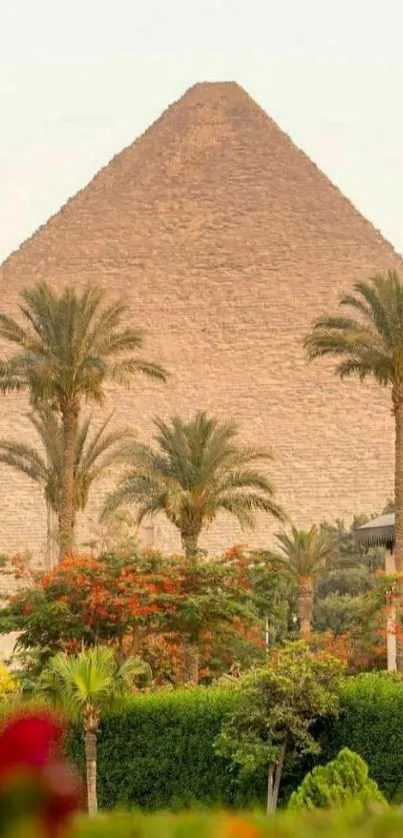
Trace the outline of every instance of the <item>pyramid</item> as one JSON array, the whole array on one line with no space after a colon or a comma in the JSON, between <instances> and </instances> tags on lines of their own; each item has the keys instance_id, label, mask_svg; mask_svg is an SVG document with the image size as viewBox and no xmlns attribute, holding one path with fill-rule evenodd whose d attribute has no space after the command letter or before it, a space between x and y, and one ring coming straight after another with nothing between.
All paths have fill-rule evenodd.
<instances>
[{"instance_id":1,"label":"pyramid","mask_svg":"<svg viewBox=\"0 0 403 838\"><path fill-rule=\"evenodd\" d=\"M402 259L317 167L236 83L205 83L194 86L136 141L119 154L0 267L2 309L15 314L19 292L41 278L60 288L68 281L82 287L89 280L129 299L133 323L147 331L146 356L164 364L171 373L168 386L137 379L130 391L115 390L108 401L116 410L114 421L136 427L140 440L151 440L153 416L191 415L199 408L240 422L244 440L274 447L277 457L270 470L282 502L298 526L380 510L393 489L393 426L387 393L356 382L339 383L328 363L307 364L300 341L318 314L334 310L339 294L376 271L402 270ZM7 470L0 471L0 550L43 549L47 521L41 496L29 482ZM262 518L255 533L244 535L225 517L205 535L204 546L213 551L234 543L268 544L274 524ZM11 395L0 399L0 426L3 434L29 439L23 396ZM168 550L179 546L176 535L161 518L147 537ZM82 539L94 533L101 496L106 487L100 488L81 524Z\"/></svg>"}]
</instances>

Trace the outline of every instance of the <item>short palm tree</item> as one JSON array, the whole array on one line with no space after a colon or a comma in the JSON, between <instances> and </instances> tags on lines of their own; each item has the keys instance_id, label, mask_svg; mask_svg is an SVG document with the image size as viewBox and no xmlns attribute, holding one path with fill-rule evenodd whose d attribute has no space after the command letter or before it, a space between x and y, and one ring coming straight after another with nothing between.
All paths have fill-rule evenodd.
<instances>
[{"instance_id":1,"label":"short palm tree","mask_svg":"<svg viewBox=\"0 0 403 838\"><path fill-rule=\"evenodd\" d=\"M255 462L273 460L273 454L256 447L244 447L237 444L238 426L233 422L221 423L202 412L187 423L176 416L169 425L158 419L155 423L158 432L155 437L156 447L133 445L128 447L129 466L117 489L108 496L104 512L104 516L122 505L132 503L138 506L138 522L162 512L179 531L187 558L194 560L197 555L199 538L203 529L214 521L218 513L228 513L237 519L243 527L254 527L256 512L261 511L284 521L284 513L274 499L274 489L268 478L255 466Z\"/></svg>"},{"instance_id":2,"label":"short palm tree","mask_svg":"<svg viewBox=\"0 0 403 838\"><path fill-rule=\"evenodd\" d=\"M36 692L45 697L70 715L78 717L82 720L85 744L87 784L88 812L95 815L97 809L97 735L102 711L120 701L133 690L136 677L148 672L148 666L138 659L128 659L122 664L118 663L114 653L109 647L96 647L76 655L69 656L61 653L52 658L38 679Z\"/></svg>"},{"instance_id":3,"label":"short palm tree","mask_svg":"<svg viewBox=\"0 0 403 838\"><path fill-rule=\"evenodd\" d=\"M8 315L0 314L0 337L18 347L18 351L0 365L0 387L4 390L28 390L33 407L46 403L60 415L63 429L63 465L60 507L60 537L66 545L72 541L74 533L74 469L80 409L84 401L102 403L104 399L104 385L108 380L127 385L133 375L140 372L152 377L164 380L165 374L162 368L139 357L138 352L143 343L142 333L122 322L128 317L128 307L124 301L105 303L104 293L94 286L89 286L81 293L69 285L60 293L55 292L47 283L41 282L34 287L23 292L20 307L22 325Z\"/></svg>"},{"instance_id":4,"label":"short palm tree","mask_svg":"<svg viewBox=\"0 0 403 838\"><path fill-rule=\"evenodd\" d=\"M5 464L22 473L39 485L43 491L46 502L59 519L60 525L62 483L63 475L63 428L57 415L46 404L29 413L28 417L35 430L43 450L25 444L6 439L0 439L0 462ZM124 444L134 435L130 429L123 428L107 432L112 416L111 414L90 438L91 416L88 417L78 425L75 449L74 472L74 507L73 528L75 524L75 515L77 511L83 511L87 505L92 485L106 474L110 468L120 462L125 450Z\"/></svg>"},{"instance_id":5,"label":"short palm tree","mask_svg":"<svg viewBox=\"0 0 403 838\"><path fill-rule=\"evenodd\" d=\"M311 633L314 598L314 584L319 575L325 570L327 562L331 558L334 546L332 540L314 525L308 530L299 530L293 527L290 535L284 533L277 535L277 542L280 549L276 555L286 566L296 581L299 624L301 636L305 641L309 641Z\"/></svg>"},{"instance_id":6,"label":"short palm tree","mask_svg":"<svg viewBox=\"0 0 403 838\"><path fill-rule=\"evenodd\" d=\"M390 388L395 424L395 552L396 568L401 579L403 572L403 285L396 273L391 271L384 275L377 275L368 282L359 282L354 287L355 294L347 294L340 299L340 305L349 313L322 317L315 322L312 332L304 339L304 347L310 359L332 356L340 359L335 372L342 378L355 375L361 380L372 377L380 386ZM403 648L398 655L398 669L403 667Z\"/></svg>"}]
</instances>

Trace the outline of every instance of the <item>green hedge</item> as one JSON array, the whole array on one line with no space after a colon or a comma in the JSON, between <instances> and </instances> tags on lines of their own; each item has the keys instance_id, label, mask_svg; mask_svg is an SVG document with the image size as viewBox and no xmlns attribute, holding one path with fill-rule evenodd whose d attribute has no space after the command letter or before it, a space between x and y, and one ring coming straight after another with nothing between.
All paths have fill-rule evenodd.
<instances>
[{"instance_id":1,"label":"green hedge","mask_svg":"<svg viewBox=\"0 0 403 838\"><path fill-rule=\"evenodd\" d=\"M403 683L393 676L379 673L370 673L346 680L343 695L343 711L339 719L326 724L320 734L322 749L321 762L333 758L342 747L346 746L360 755L368 765L370 775L390 802L403 803Z\"/></svg>"},{"instance_id":2,"label":"green hedge","mask_svg":"<svg viewBox=\"0 0 403 838\"><path fill-rule=\"evenodd\" d=\"M263 775L247 780L241 780L227 762L214 753L213 742L220 729L221 721L236 699L236 693L226 689L197 688L137 696L128 702L123 712L103 718L98 744L99 800L102 809L122 805L137 806L147 810L166 808L178 809L196 804L244 807L252 807L265 800L265 779ZM321 763L332 760L344 746L360 754L368 764L370 774L389 801L403 802L403 684L390 677L378 673L347 679L343 694L341 717L321 726L317 733L322 745ZM284 778L281 802L285 802L314 764L307 760L290 776ZM75 761L83 764L83 749L81 731L76 731L70 738L68 751Z\"/></svg>"},{"instance_id":3,"label":"green hedge","mask_svg":"<svg viewBox=\"0 0 403 838\"><path fill-rule=\"evenodd\" d=\"M213 814L169 815L127 816L111 815L93 820L83 819L73 831L71 838L400 838L403 833L403 816L401 812L391 810L382 814L374 813L365 815L331 812L327 813L292 815L284 814L271 818L256 816L231 817L219 813Z\"/></svg>"},{"instance_id":4,"label":"green hedge","mask_svg":"<svg viewBox=\"0 0 403 838\"><path fill-rule=\"evenodd\" d=\"M98 740L98 793L101 808L132 805L151 810L167 807L178 809L199 803L206 805L220 804L225 806L257 804L264 794L264 779L240 782L227 762L215 754L212 745L219 731L223 718L233 705L235 698L233 690L196 688L134 696L127 704L123 712L111 714L103 718ZM71 757L83 767L84 761L82 735L80 729L69 739L68 748Z\"/></svg>"}]
</instances>

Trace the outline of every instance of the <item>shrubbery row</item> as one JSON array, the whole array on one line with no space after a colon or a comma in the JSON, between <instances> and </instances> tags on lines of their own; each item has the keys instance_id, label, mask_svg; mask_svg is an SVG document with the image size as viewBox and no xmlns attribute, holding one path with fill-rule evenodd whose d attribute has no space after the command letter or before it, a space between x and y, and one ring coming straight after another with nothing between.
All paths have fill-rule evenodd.
<instances>
[{"instance_id":1,"label":"shrubbery row","mask_svg":"<svg viewBox=\"0 0 403 838\"><path fill-rule=\"evenodd\" d=\"M298 815L281 814L273 819L263 816L233 816L217 813L210 814L198 813L187 815L116 815L102 816L95 820L83 819L73 831L72 838L149 838L220 838L378 838L383 835L392 838L403 833L403 814L398 811L391 810L383 814L369 814L365 817L361 814L333 812Z\"/></svg>"},{"instance_id":2,"label":"shrubbery row","mask_svg":"<svg viewBox=\"0 0 403 838\"><path fill-rule=\"evenodd\" d=\"M122 711L103 717L98 746L99 802L101 809L127 804L150 810L165 808L179 809L197 804L242 807L252 807L265 801L265 779L264 775L245 777L237 775L226 760L215 754L213 744L225 716L236 700L236 692L230 689L197 688L135 696L127 702ZM346 680L343 692L342 712L339 718L321 726L317 733L322 746L321 763L330 760L345 746L361 755L368 764L370 774L389 801L399 802L403 800L403 684L393 677L380 674L369 674ZM284 776L284 799L298 786L306 772L312 768L312 762L305 762L292 775ZM74 760L84 764L81 730L76 729L69 736L67 748Z\"/></svg>"}]
</instances>

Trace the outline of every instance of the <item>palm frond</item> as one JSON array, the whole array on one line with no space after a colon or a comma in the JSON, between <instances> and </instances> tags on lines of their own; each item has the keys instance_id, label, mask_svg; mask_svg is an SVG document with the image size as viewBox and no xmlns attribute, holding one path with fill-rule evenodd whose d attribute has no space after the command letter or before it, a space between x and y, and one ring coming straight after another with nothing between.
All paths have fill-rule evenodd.
<instances>
[{"instance_id":1,"label":"palm frond","mask_svg":"<svg viewBox=\"0 0 403 838\"><path fill-rule=\"evenodd\" d=\"M182 532L198 532L213 521L217 514L223 511L237 517L242 526L254 526L257 511L262 511L284 521L285 514L274 498L274 488L268 477L252 465L259 460L273 460L273 453L253 446L248 447L237 445L238 425L233 422L222 423L202 412L186 423L176 415L169 423L157 418L154 423L157 431L155 437L156 447L129 443L124 452L129 466L117 489L107 497L103 517L115 511L122 505L134 504L138 510L138 521L161 512Z\"/></svg>"},{"instance_id":2,"label":"palm frond","mask_svg":"<svg viewBox=\"0 0 403 838\"><path fill-rule=\"evenodd\" d=\"M71 656L61 653L52 658L38 680L37 692L45 696L55 704L66 708L70 713L81 715L87 706L101 709L119 701L131 690L137 677L148 673L149 669L145 663L139 659L129 659L120 666L111 647L99 646Z\"/></svg>"},{"instance_id":3,"label":"palm frond","mask_svg":"<svg viewBox=\"0 0 403 838\"><path fill-rule=\"evenodd\" d=\"M285 563L297 578L313 577L324 569L327 562L331 559L334 549L334 542L332 538L319 530L315 525L308 530L299 530L293 525L290 535L285 532L277 534L277 541L279 548L279 552L274 554L277 558Z\"/></svg>"},{"instance_id":4,"label":"palm frond","mask_svg":"<svg viewBox=\"0 0 403 838\"><path fill-rule=\"evenodd\" d=\"M357 375L361 380L371 376L382 386L400 386L403 382L403 286L395 272L389 272L385 275L376 275L368 282L361 281L354 285L354 294L343 295L340 300L340 306L351 310L357 316L353 317L333 316L323 316L316 321L311 332L304 338L304 348L310 360L322 357L341 356L342 360L336 367L337 374L342 377Z\"/></svg>"},{"instance_id":5,"label":"palm frond","mask_svg":"<svg viewBox=\"0 0 403 838\"><path fill-rule=\"evenodd\" d=\"M82 292L69 285L60 293L53 290L47 283L40 282L22 292L20 310L22 325L6 315L0 315L0 336L19 346L21 352L0 364L0 391L30 389L32 404L36 406L46 401L61 408L68 399L89 400L100 404L103 400L105 383L108 379L128 383L134 374L140 373L163 380L167 377L162 367L136 355L143 344L142 332L122 323L128 312L127 304L122 300L105 305L103 290L89 284Z\"/></svg>"}]
</instances>

